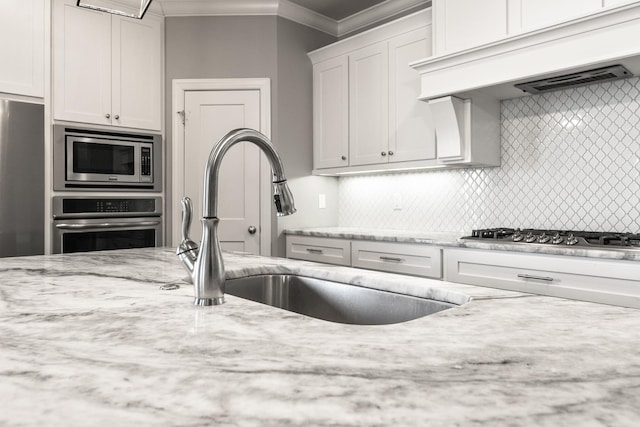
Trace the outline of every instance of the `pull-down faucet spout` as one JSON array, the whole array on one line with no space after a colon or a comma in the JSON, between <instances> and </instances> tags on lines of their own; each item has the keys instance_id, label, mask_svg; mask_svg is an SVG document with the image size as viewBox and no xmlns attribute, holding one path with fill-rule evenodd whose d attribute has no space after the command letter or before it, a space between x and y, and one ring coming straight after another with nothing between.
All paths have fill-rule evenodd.
<instances>
[{"instance_id":1,"label":"pull-down faucet spout","mask_svg":"<svg viewBox=\"0 0 640 427\"><path fill-rule=\"evenodd\" d=\"M210 153L204 172L203 213L201 221L203 227L200 248L188 236L192 212L191 200L186 197L182 200L182 240L177 249L177 254L191 278L194 286L195 294L194 304L204 306L224 304L225 275L224 266L217 230L219 220L217 216L218 198L218 179L220 167L223 157L231 147L237 143L245 141L255 144L264 152L270 164L273 176L273 190L274 200L278 217L296 213L293 197L288 187L281 159L270 140L260 132L250 129L237 129L228 133L215 145Z\"/></svg>"}]
</instances>

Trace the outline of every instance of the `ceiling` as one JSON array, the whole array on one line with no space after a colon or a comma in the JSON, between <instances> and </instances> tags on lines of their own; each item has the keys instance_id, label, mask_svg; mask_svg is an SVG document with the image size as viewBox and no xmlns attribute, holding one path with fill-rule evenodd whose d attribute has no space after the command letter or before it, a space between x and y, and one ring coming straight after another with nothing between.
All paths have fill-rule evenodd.
<instances>
[{"instance_id":1,"label":"ceiling","mask_svg":"<svg viewBox=\"0 0 640 427\"><path fill-rule=\"evenodd\" d=\"M422 7L429 7L431 0L154 0L151 5L151 10L167 17L190 16L223 16L246 15L277 15L302 24L339 37L388 19L393 16Z\"/></svg>"},{"instance_id":2,"label":"ceiling","mask_svg":"<svg viewBox=\"0 0 640 427\"><path fill-rule=\"evenodd\" d=\"M291 2L337 21L341 20L378 4L382 3L387 0L288 0Z\"/></svg>"}]
</instances>

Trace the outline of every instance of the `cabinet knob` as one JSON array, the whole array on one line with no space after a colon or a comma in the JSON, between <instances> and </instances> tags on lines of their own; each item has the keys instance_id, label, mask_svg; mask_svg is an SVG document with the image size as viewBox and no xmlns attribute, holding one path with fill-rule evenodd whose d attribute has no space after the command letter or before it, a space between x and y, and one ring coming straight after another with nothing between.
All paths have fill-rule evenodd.
<instances>
[{"instance_id":1,"label":"cabinet knob","mask_svg":"<svg viewBox=\"0 0 640 427\"><path fill-rule=\"evenodd\" d=\"M119 119L119 115L116 114L114 117L117 121Z\"/></svg>"},{"instance_id":2,"label":"cabinet knob","mask_svg":"<svg viewBox=\"0 0 640 427\"><path fill-rule=\"evenodd\" d=\"M394 154L394 152L392 151L390 151L388 152L389 156L395 155Z\"/></svg>"},{"instance_id":3,"label":"cabinet knob","mask_svg":"<svg viewBox=\"0 0 640 427\"><path fill-rule=\"evenodd\" d=\"M343 155L342 157L341 155L341 159L344 161L347 160L347 157Z\"/></svg>"},{"instance_id":4,"label":"cabinet knob","mask_svg":"<svg viewBox=\"0 0 640 427\"><path fill-rule=\"evenodd\" d=\"M106 115L105 113L105 118L109 119L111 116L108 112Z\"/></svg>"},{"instance_id":5,"label":"cabinet knob","mask_svg":"<svg viewBox=\"0 0 640 427\"><path fill-rule=\"evenodd\" d=\"M257 229L255 226L252 225L248 227L248 232L253 235L254 234L256 233Z\"/></svg>"},{"instance_id":6,"label":"cabinet knob","mask_svg":"<svg viewBox=\"0 0 640 427\"><path fill-rule=\"evenodd\" d=\"M383 156L383 157L387 155L387 153L383 151L382 153L381 151L381 156Z\"/></svg>"}]
</instances>

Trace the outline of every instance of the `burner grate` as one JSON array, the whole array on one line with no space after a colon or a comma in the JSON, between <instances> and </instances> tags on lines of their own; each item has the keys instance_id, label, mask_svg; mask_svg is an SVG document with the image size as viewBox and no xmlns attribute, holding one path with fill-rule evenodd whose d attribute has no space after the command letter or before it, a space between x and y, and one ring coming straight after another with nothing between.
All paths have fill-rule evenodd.
<instances>
[{"instance_id":1,"label":"burner grate","mask_svg":"<svg viewBox=\"0 0 640 427\"><path fill-rule=\"evenodd\" d=\"M521 244L540 244L560 246L573 246L599 248L611 248L640 249L640 234L633 233L599 232L564 230L518 229L504 227L473 230L471 236L463 237L463 239L482 240L488 240Z\"/></svg>"}]
</instances>

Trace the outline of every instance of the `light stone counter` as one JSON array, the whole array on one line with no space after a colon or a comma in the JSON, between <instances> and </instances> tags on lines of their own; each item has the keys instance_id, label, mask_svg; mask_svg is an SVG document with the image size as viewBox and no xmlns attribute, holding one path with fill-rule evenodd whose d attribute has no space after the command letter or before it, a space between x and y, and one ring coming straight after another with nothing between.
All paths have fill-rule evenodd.
<instances>
[{"instance_id":1,"label":"light stone counter","mask_svg":"<svg viewBox=\"0 0 640 427\"><path fill-rule=\"evenodd\" d=\"M314 237L338 238L350 240L360 240L381 241L401 243L410 243L429 244L441 246L450 246L461 247L460 239L464 235L457 233L412 231L383 229L340 227L315 227L313 228L305 228L289 229L285 230L285 234Z\"/></svg>"},{"instance_id":2,"label":"light stone counter","mask_svg":"<svg viewBox=\"0 0 640 427\"><path fill-rule=\"evenodd\" d=\"M330 323L229 296L225 304L217 307L193 307L193 287L184 284L179 290L161 291L159 285L179 282L185 275L171 248L0 259L0 425L5 426L378 426L636 426L640 419L640 310L608 306L283 259L224 254L229 278L262 273L296 273L378 287L460 303L471 301L459 307L398 325L361 326Z\"/></svg>"},{"instance_id":3,"label":"light stone counter","mask_svg":"<svg viewBox=\"0 0 640 427\"><path fill-rule=\"evenodd\" d=\"M595 249L579 247L556 246L548 244L515 244L511 242L501 242L489 240L470 240L462 239L463 235L458 233L413 231L399 230L340 227L319 227L315 228L286 229L284 234L291 235L347 239L348 240L365 240L404 243L427 244L445 247L459 247L480 249L556 255L632 261L640 261L640 250L610 249Z\"/></svg>"}]
</instances>

